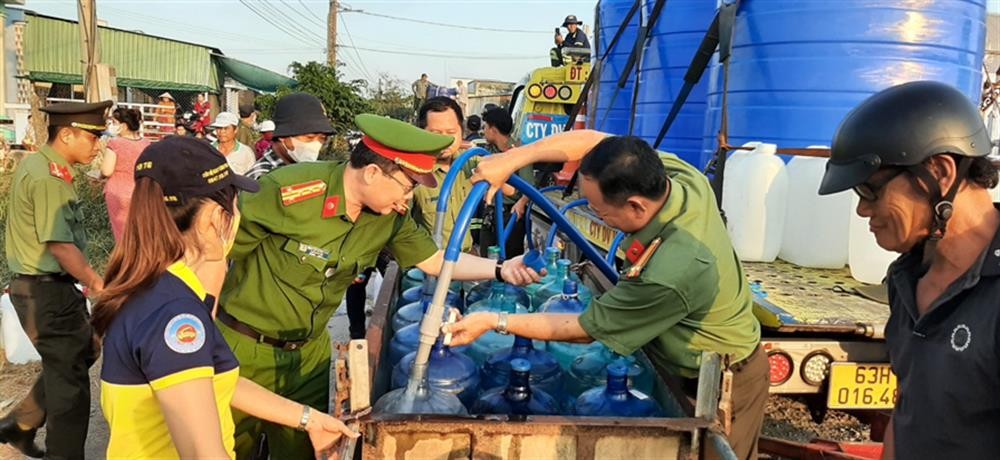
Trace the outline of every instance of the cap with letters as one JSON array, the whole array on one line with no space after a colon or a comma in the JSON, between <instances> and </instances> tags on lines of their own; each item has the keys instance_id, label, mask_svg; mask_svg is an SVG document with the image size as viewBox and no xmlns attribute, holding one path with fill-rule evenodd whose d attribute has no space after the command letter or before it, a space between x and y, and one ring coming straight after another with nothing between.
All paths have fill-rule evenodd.
<instances>
[{"instance_id":1,"label":"cap with letters","mask_svg":"<svg viewBox=\"0 0 1000 460\"><path fill-rule=\"evenodd\" d=\"M182 204L189 199L199 197L208 197L218 191L231 186L243 191L254 192L259 191L259 184L254 180L235 173L231 170L224 156L204 140L182 136L168 136L144 149L137 161L134 175L135 179L146 177L153 179L163 190L165 203L169 206Z\"/></svg>"}]
</instances>

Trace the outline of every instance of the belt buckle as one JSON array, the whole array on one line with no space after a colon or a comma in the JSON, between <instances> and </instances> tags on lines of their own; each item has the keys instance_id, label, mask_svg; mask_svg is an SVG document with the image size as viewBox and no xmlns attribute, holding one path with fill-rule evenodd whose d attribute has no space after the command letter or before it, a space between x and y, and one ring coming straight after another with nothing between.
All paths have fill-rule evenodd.
<instances>
[{"instance_id":1,"label":"belt buckle","mask_svg":"<svg viewBox=\"0 0 1000 460\"><path fill-rule=\"evenodd\" d=\"M307 341L286 341L281 348L284 351L295 351L301 348Z\"/></svg>"}]
</instances>

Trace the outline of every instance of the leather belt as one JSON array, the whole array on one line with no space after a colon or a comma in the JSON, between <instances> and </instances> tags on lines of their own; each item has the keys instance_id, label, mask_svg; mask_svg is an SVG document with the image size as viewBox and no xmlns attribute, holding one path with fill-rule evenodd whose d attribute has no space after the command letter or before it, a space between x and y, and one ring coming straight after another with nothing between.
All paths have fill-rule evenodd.
<instances>
[{"instance_id":1,"label":"leather belt","mask_svg":"<svg viewBox=\"0 0 1000 460\"><path fill-rule=\"evenodd\" d=\"M751 360L757 357L758 353L763 354L763 351L760 345L758 344L754 351L747 357L735 363L731 363L727 368L735 374L740 373ZM682 377L680 379L684 392L694 396L697 392L698 382L698 378L690 378Z\"/></svg>"},{"instance_id":2,"label":"leather belt","mask_svg":"<svg viewBox=\"0 0 1000 460\"><path fill-rule=\"evenodd\" d=\"M57 273L55 274L16 274L13 278L30 281L41 282L51 282L72 283L76 283L77 281L74 277L66 273Z\"/></svg>"},{"instance_id":3,"label":"leather belt","mask_svg":"<svg viewBox=\"0 0 1000 460\"><path fill-rule=\"evenodd\" d=\"M264 335L237 319L220 308L216 315L220 322L221 322L235 331L248 337L259 343L267 344L285 351L295 351L303 347L309 340L292 341L276 339Z\"/></svg>"}]
</instances>

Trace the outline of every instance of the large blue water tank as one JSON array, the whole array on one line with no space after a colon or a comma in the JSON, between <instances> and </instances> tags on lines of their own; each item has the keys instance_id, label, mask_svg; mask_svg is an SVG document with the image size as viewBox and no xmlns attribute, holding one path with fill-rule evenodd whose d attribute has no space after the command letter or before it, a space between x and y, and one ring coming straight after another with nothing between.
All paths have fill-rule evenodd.
<instances>
[{"instance_id":1,"label":"large blue water tank","mask_svg":"<svg viewBox=\"0 0 1000 460\"><path fill-rule=\"evenodd\" d=\"M619 77L623 72L637 37L641 14L638 10L628 23L625 30L615 46L610 52L608 48L619 27L624 21L636 0L601 0L597 7L598 34L595 38L597 54L593 62L607 55L606 61L600 71L595 97L596 103L590 115L589 126L600 131L617 134L624 134L628 132L633 92L634 77L630 78L626 86L618 91L616 87Z\"/></svg>"},{"instance_id":2,"label":"large blue water tank","mask_svg":"<svg viewBox=\"0 0 1000 460\"><path fill-rule=\"evenodd\" d=\"M713 19L716 9L716 0L668 0L654 26L649 43L642 57L633 133L653 144L684 82L683 78L693 57ZM684 160L698 167L702 166L700 161L705 118L708 78L703 78L693 89L659 148L677 155ZM645 13L650 16L654 2L648 0Z\"/></svg>"},{"instance_id":3,"label":"large blue water tank","mask_svg":"<svg viewBox=\"0 0 1000 460\"><path fill-rule=\"evenodd\" d=\"M928 0L912 1L890 0L748 0L742 2L737 16L730 66L728 111L730 145L740 145L748 141L762 141L777 144L781 148L829 145L836 129L846 114L868 96L890 86L916 80L935 80L955 86L978 104L986 30L986 0ZM703 142L703 163L715 150L720 118L722 79L718 65L712 69Z\"/></svg>"}]
</instances>

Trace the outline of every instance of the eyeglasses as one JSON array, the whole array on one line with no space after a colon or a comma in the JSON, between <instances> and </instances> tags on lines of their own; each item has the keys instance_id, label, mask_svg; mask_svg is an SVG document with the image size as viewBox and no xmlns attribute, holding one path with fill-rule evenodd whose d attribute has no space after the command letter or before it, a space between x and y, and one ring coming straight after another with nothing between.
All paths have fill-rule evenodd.
<instances>
[{"instance_id":1,"label":"eyeglasses","mask_svg":"<svg viewBox=\"0 0 1000 460\"><path fill-rule=\"evenodd\" d=\"M406 195L412 192L417 188L419 184L415 182L413 182L408 185L404 183L394 176L382 170L383 175L391 179L401 186L405 196Z\"/></svg>"},{"instance_id":2,"label":"eyeglasses","mask_svg":"<svg viewBox=\"0 0 1000 460\"><path fill-rule=\"evenodd\" d=\"M892 173L884 177L882 180L875 184L865 182L854 187L853 190L862 200L873 202L877 201L880 197L880 192L893 180L901 174L907 171L902 168L895 168Z\"/></svg>"}]
</instances>

